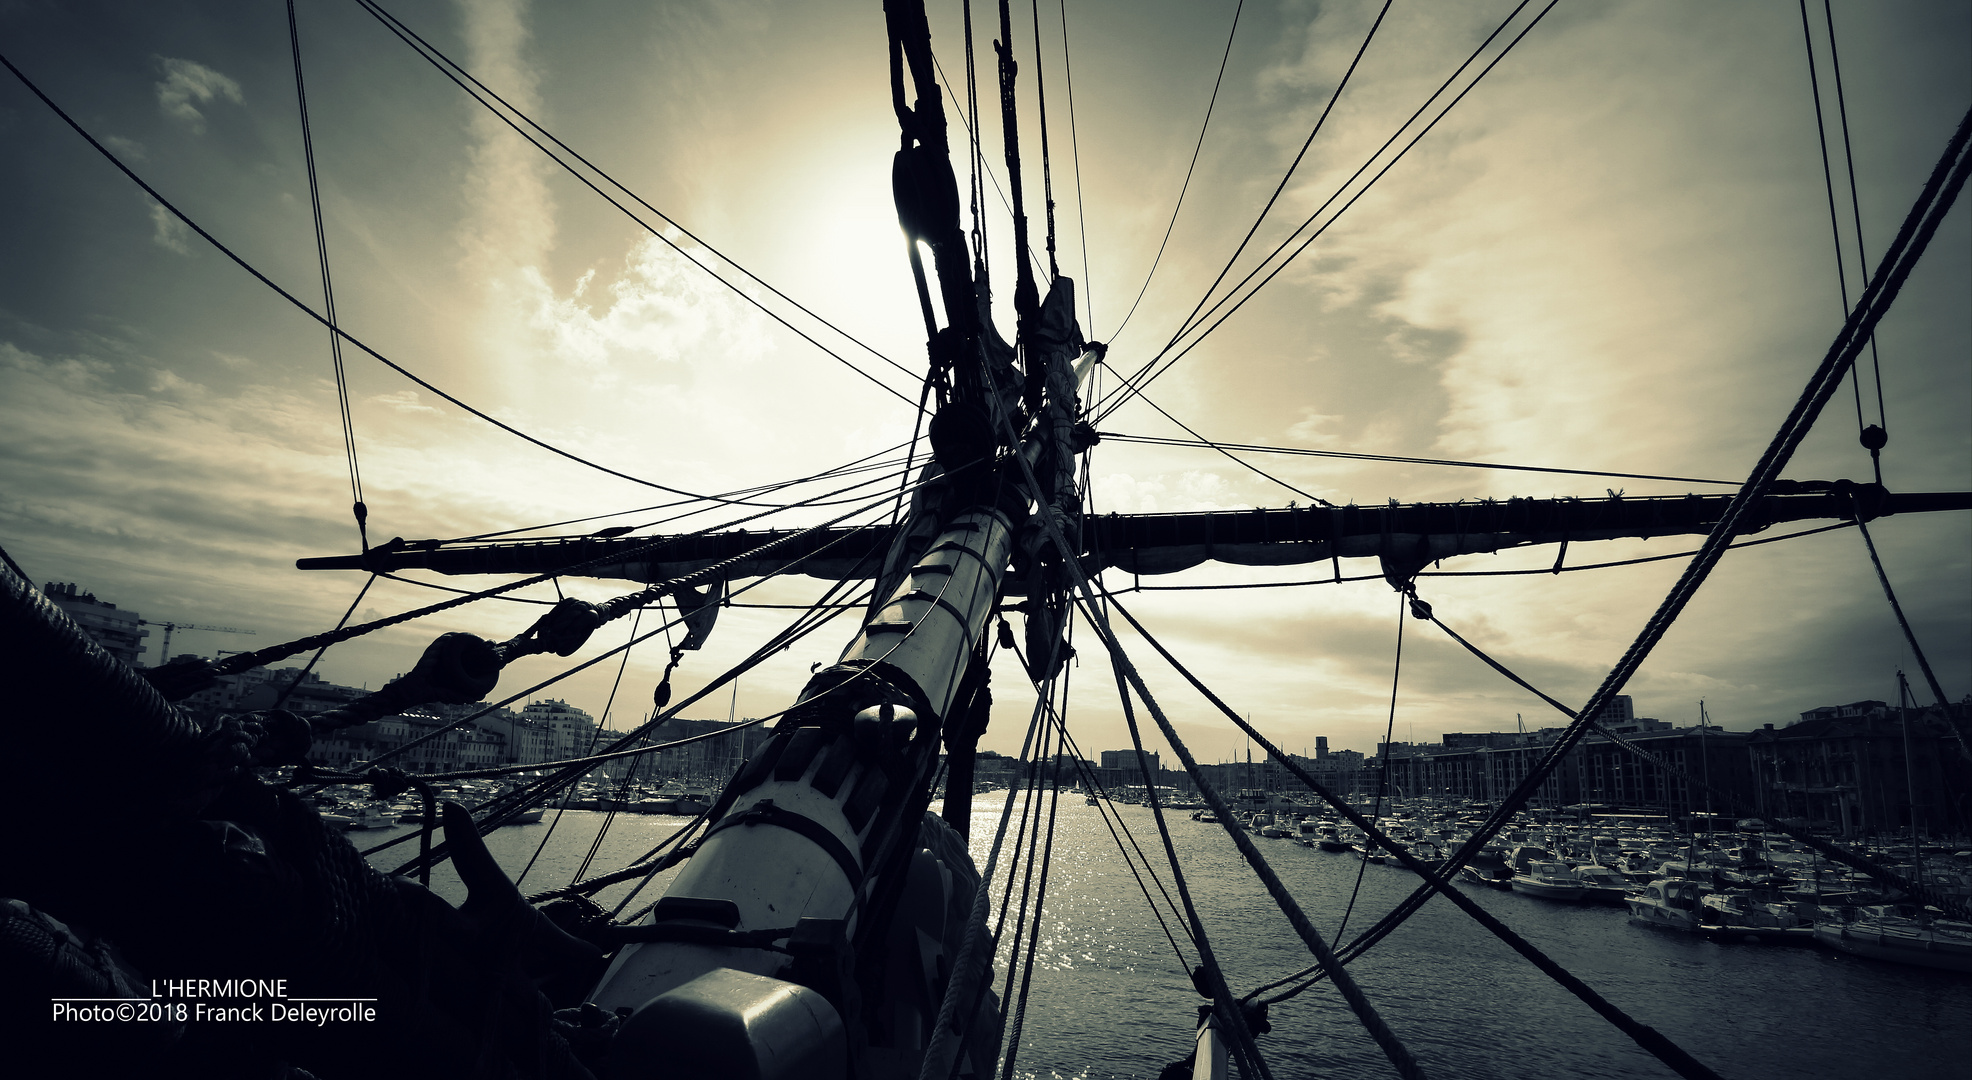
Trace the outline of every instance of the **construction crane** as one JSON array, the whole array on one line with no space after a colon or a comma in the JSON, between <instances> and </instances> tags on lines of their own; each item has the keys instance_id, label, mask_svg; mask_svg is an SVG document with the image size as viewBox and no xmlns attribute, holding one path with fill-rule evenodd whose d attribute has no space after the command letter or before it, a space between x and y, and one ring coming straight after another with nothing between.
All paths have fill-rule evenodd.
<instances>
[{"instance_id":1,"label":"construction crane","mask_svg":"<svg viewBox=\"0 0 1972 1080\"><path fill-rule=\"evenodd\" d=\"M187 629L251 635L256 634L254 630L212 625L177 623L169 621L160 622L138 619L139 625L160 626L164 632L160 647L159 663L162 664L170 661L169 644L174 630Z\"/></svg>"}]
</instances>

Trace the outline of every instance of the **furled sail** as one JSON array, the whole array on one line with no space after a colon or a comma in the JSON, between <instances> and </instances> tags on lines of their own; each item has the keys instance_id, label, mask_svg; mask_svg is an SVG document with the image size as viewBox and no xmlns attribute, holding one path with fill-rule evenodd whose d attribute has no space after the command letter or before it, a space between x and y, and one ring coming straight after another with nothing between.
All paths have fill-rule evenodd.
<instances>
[{"instance_id":1,"label":"furled sail","mask_svg":"<svg viewBox=\"0 0 1972 1080\"><path fill-rule=\"evenodd\" d=\"M1143 575L1175 573L1210 561L1242 566L1286 566L1365 557L1421 566L1440 559L1528 546L1708 533L1731 499L1727 494L1682 496L1537 499L1092 516L1081 522L1079 561L1086 575L1111 567ZM481 544L449 544L438 541L393 541L364 554L298 559L299 569L429 570L447 574L534 574L580 565L579 575L650 582L669 580L752 550L783 533L769 530L709 533L672 537L577 537ZM1892 493L1874 485L1857 485L1849 490L1798 491L1764 496L1749 535L1786 522L1849 519L1859 506L1866 517L1972 509L1972 492ZM816 531L730 569L735 579L774 573L799 560L795 572L831 580L874 577L892 540L890 527L842 528ZM1007 591L1024 595L1026 582L1016 575Z\"/></svg>"}]
</instances>

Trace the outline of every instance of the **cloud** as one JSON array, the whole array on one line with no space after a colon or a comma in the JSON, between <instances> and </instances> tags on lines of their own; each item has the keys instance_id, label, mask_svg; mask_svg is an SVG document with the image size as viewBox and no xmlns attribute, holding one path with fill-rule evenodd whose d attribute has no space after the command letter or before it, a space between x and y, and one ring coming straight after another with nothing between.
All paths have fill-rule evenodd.
<instances>
[{"instance_id":1,"label":"cloud","mask_svg":"<svg viewBox=\"0 0 1972 1080\"><path fill-rule=\"evenodd\" d=\"M869 452L873 426L892 442L908 435L908 413L887 405L870 420L873 387L842 372L837 363L792 339L751 305L655 236L641 235L623 248L591 248L585 265L557 266L561 210L549 185L549 169L536 150L491 116L473 118L461 200L469 209L457 229L460 275L480 293L470 333L485 362L477 369L488 385L472 399L505 421L591 460L698 491L732 482L721 463L775 463L821 454L841 460ZM464 17L471 67L519 107L544 116L524 4L474 5ZM845 417L823 446L801 436L817 414ZM611 480L595 494L612 501L620 497L621 485ZM764 363L785 361L763 379Z\"/></svg>"},{"instance_id":2,"label":"cloud","mask_svg":"<svg viewBox=\"0 0 1972 1080\"><path fill-rule=\"evenodd\" d=\"M408 389L392 393L369 396L368 401L401 413L439 415L439 410L422 403L418 391Z\"/></svg>"},{"instance_id":3,"label":"cloud","mask_svg":"<svg viewBox=\"0 0 1972 1080\"><path fill-rule=\"evenodd\" d=\"M657 237L647 236L632 245L623 275L606 289L611 301L604 309L583 304L596 274L593 268L579 277L570 296L560 298L534 267L527 268L527 282L534 290L533 326L549 335L555 354L576 365L598 369L633 358L674 364L714 353L730 363L757 359L767 345L758 328L759 319L743 301L715 282Z\"/></svg>"},{"instance_id":4,"label":"cloud","mask_svg":"<svg viewBox=\"0 0 1972 1080\"><path fill-rule=\"evenodd\" d=\"M162 205L154 202L151 207L150 216L154 226L152 242L158 246L182 256L190 257L192 253L189 244L191 231L181 220Z\"/></svg>"},{"instance_id":5,"label":"cloud","mask_svg":"<svg viewBox=\"0 0 1972 1080\"><path fill-rule=\"evenodd\" d=\"M1305 406L1301 408L1302 419L1289 427L1286 433L1291 440L1316 444L1316 448L1325 448L1325 444L1333 440L1332 426L1342 421L1344 416L1318 413L1313 407Z\"/></svg>"},{"instance_id":6,"label":"cloud","mask_svg":"<svg viewBox=\"0 0 1972 1080\"><path fill-rule=\"evenodd\" d=\"M194 133L204 133L205 117L198 107L220 98L242 105L243 96L240 86L234 79L194 61L177 58L157 57L156 61L165 78L155 84L159 109L167 118L188 124Z\"/></svg>"},{"instance_id":7,"label":"cloud","mask_svg":"<svg viewBox=\"0 0 1972 1080\"><path fill-rule=\"evenodd\" d=\"M546 184L548 168L537 150L496 117L477 109L469 120L473 141L463 197L472 210L461 228L462 270L487 282L489 314L497 320L488 324L488 344L495 347L513 331L511 302L517 290L525 291L525 282L516 279L522 268L539 266L554 245L556 204ZM538 117L543 115L538 90L540 75L523 57L531 35L524 21L524 2L509 0L463 6L468 66L517 108Z\"/></svg>"},{"instance_id":8,"label":"cloud","mask_svg":"<svg viewBox=\"0 0 1972 1080\"><path fill-rule=\"evenodd\" d=\"M149 389L155 395L176 395L203 391L203 388L182 378L169 369L159 369L153 373Z\"/></svg>"},{"instance_id":9,"label":"cloud","mask_svg":"<svg viewBox=\"0 0 1972 1080\"><path fill-rule=\"evenodd\" d=\"M146 161L147 155L144 146L137 141L115 135L105 136L102 141L111 149L116 151L128 161Z\"/></svg>"},{"instance_id":10,"label":"cloud","mask_svg":"<svg viewBox=\"0 0 1972 1080\"><path fill-rule=\"evenodd\" d=\"M1243 502L1231 489L1224 477L1214 472L1186 470L1178 473L1161 473L1141 480L1129 473L1107 473L1094 478L1092 503L1100 513L1166 513L1219 510L1243 507Z\"/></svg>"}]
</instances>

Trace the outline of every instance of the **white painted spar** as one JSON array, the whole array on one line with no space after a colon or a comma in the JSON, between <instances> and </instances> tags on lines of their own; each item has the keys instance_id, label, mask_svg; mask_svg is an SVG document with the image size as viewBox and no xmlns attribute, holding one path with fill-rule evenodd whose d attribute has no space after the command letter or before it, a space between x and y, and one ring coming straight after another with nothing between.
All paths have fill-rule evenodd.
<instances>
[{"instance_id":1,"label":"white painted spar","mask_svg":"<svg viewBox=\"0 0 1972 1080\"><path fill-rule=\"evenodd\" d=\"M960 514L936 540L891 597L842 654L841 661L878 660L903 671L916 682L937 716L943 719L999 592L999 583L1011 556L1012 535L1009 521L1000 511L981 507Z\"/></svg>"},{"instance_id":2,"label":"white painted spar","mask_svg":"<svg viewBox=\"0 0 1972 1080\"><path fill-rule=\"evenodd\" d=\"M1216 1017L1208 1011L1201 1020L1196 1033L1193 1060L1192 1080L1227 1080L1229 1073L1229 1057L1228 1048L1218 1029Z\"/></svg>"},{"instance_id":3,"label":"white painted spar","mask_svg":"<svg viewBox=\"0 0 1972 1080\"><path fill-rule=\"evenodd\" d=\"M880 660L914 679L940 717L948 709L974 642L983 631L1011 553L1011 528L1005 516L996 510L977 509L960 515L937 539L842 656L844 660ZM774 824L740 824L711 833L668 885L663 896L728 900L739 910L738 931L792 927L802 918L851 919L857 885L828 851L803 834ZM609 967L591 999L607 1011L624 1005L634 1008L719 966L772 977L785 965L785 954L764 949L665 942L626 945ZM828 755L819 753L799 778L768 780L740 794L725 817L731 818L770 800L776 808L807 818L831 833L852 856L860 858L863 839L846 819L843 808L874 772L858 764L832 798L819 792L809 782Z\"/></svg>"},{"instance_id":4,"label":"white painted spar","mask_svg":"<svg viewBox=\"0 0 1972 1080\"><path fill-rule=\"evenodd\" d=\"M837 862L813 841L793 831L773 825L739 825L709 836L666 888L664 896L730 900L739 911L738 931L794 926L801 917L842 918L850 912L856 889ZM591 999L608 1011L621 1006L640 1007L654 997L720 966L771 977L785 964L785 955L767 950L672 943L640 943L625 947L608 969ZM853 855L861 842L843 815L842 806L867 774L858 769L833 799L823 795L807 784L819 760L799 780L768 780L737 799L731 814L741 814L769 799L777 807L815 821L837 837Z\"/></svg>"}]
</instances>

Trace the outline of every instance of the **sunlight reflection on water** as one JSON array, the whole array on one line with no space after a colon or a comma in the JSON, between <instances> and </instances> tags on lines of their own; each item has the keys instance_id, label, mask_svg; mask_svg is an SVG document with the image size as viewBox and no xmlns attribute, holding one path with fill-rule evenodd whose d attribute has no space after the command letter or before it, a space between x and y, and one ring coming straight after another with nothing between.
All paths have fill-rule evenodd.
<instances>
[{"instance_id":1,"label":"sunlight reflection on water","mask_svg":"<svg viewBox=\"0 0 1972 1080\"><path fill-rule=\"evenodd\" d=\"M1721 1074L1743 1080L1862 1076L1962 1080L1972 1035L1972 979L1798 948L1722 945L1631 925L1618 909L1555 905L1518 894L1478 891L1475 899L1637 1019L1657 1028ZM1030 1080L1152 1080L1166 1064L1189 1054L1198 998L1094 807L1063 799L1046 887L1047 899L1016 1074ZM1433 902L1350 968L1369 997L1431 1075L1512 1080L1532 1075L1654 1080L1669 1075L1664 1067L1444 901ZM1306 966L1305 950L1220 828L1172 815L1173 841L1229 982L1240 993ZM1273 1030L1259 1044L1277 1077L1384 1078L1393 1071L1332 989L1324 985L1272 1009ZM1349 926L1364 929L1417 885L1414 874L1277 840L1258 842L1319 931L1331 938L1360 868L1363 888ZM521 887L529 893L568 883L605 815L569 811ZM689 819L619 815L596 853L591 874L626 865ZM528 863L554 815L541 824L500 829L486 841L510 874ZM1175 897L1148 809L1123 805L1121 812ZM998 822L1000 795L985 795L975 807L972 849L983 863ZM991 887L996 912L1011 875L1014 896L1040 891L1041 878L1000 871ZM433 874L433 889L457 903L464 890L448 866ZM1014 926L1009 920L996 969L996 991L1004 994ZM415 840L372 858L387 869L416 853ZM362 848L410 829L356 835ZM623 883L598 898L612 908L632 887ZM641 893L633 909L662 895L662 878ZM1188 957L1194 951L1176 922L1169 927Z\"/></svg>"}]
</instances>

